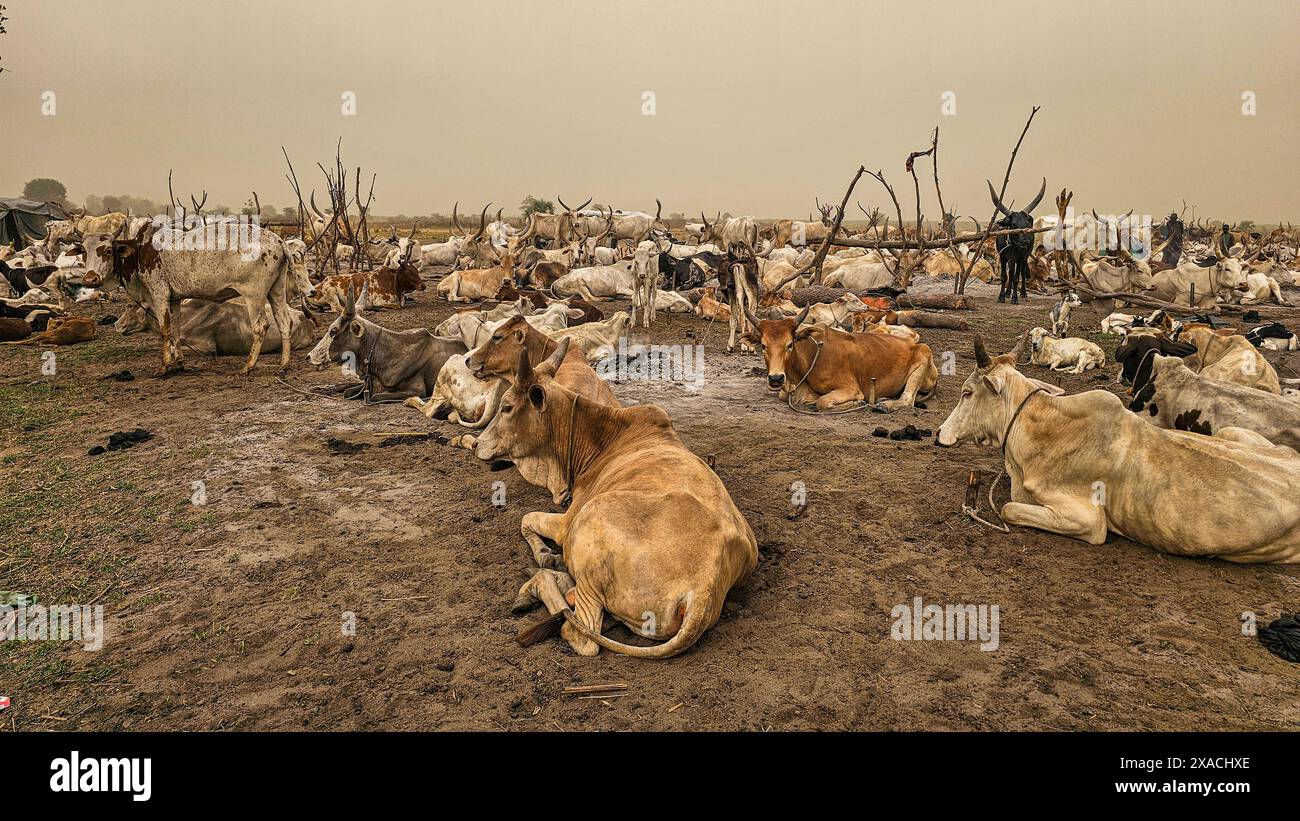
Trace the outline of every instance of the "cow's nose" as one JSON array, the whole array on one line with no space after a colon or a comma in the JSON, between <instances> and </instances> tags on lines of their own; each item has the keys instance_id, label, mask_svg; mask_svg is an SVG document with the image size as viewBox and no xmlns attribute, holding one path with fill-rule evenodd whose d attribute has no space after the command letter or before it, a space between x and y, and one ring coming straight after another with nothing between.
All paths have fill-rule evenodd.
<instances>
[{"instance_id":1,"label":"cow's nose","mask_svg":"<svg viewBox=\"0 0 1300 821\"><path fill-rule=\"evenodd\" d=\"M778 388L782 386L785 380L784 374L768 374L768 385L773 388Z\"/></svg>"}]
</instances>

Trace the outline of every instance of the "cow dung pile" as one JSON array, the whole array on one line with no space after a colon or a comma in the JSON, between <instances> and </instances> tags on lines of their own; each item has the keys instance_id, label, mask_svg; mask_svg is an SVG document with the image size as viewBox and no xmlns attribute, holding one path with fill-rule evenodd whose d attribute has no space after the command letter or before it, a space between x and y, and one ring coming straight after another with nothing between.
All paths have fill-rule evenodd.
<instances>
[{"instance_id":1,"label":"cow dung pile","mask_svg":"<svg viewBox=\"0 0 1300 821\"><path fill-rule=\"evenodd\" d=\"M151 439L152 433L142 428L127 432L116 432L110 435L107 447L100 445L89 448L88 455L99 455L108 451L124 450Z\"/></svg>"},{"instance_id":2,"label":"cow dung pile","mask_svg":"<svg viewBox=\"0 0 1300 821\"><path fill-rule=\"evenodd\" d=\"M1257 637L1267 650L1281 658L1294 663L1300 663L1300 613L1285 614L1265 627L1258 630Z\"/></svg>"},{"instance_id":3,"label":"cow dung pile","mask_svg":"<svg viewBox=\"0 0 1300 821\"><path fill-rule=\"evenodd\" d=\"M904 427L891 432L886 427L877 427L870 435L881 438L888 438L894 441L901 441L905 440L920 441L930 438L932 434L931 429L921 428L909 424Z\"/></svg>"}]
</instances>

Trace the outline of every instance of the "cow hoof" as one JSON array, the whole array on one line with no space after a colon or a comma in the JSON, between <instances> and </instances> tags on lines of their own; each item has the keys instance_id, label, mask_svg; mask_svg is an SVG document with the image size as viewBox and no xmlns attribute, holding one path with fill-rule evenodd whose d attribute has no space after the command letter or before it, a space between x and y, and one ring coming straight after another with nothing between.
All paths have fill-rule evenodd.
<instances>
[{"instance_id":1,"label":"cow hoof","mask_svg":"<svg viewBox=\"0 0 1300 821\"><path fill-rule=\"evenodd\" d=\"M997 300L998 303L1003 303L1007 302L1005 297L1000 295Z\"/></svg>"},{"instance_id":2,"label":"cow hoof","mask_svg":"<svg viewBox=\"0 0 1300 821\"><path fill-rule=\"evenodd\" d=\"M558 568L559 564L559 558L556 553L548 552L541 552L535 555L535 559L540 567L544 569L554 570Z\"/></svg>"},{"instance_id":3,"label":"cow hoof","mask_svg":"<svg viewBox=\"0 0 1300 821\"><path fill-rule=\"evenodd\" d=\"M532 596L527 594L520 594L512 603L510 609L513 614L521 614L529 611L535 608L540 602Z\"/></svg>"}]
</instances>

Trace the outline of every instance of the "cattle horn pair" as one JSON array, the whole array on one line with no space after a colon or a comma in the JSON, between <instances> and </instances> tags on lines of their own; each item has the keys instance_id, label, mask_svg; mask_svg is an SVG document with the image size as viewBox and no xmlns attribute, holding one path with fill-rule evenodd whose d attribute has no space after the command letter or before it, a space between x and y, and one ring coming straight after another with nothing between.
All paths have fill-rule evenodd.
<instances>
[{"instance_id":1,"label":"cattle horn pair","mask_svg":"<svg viewBox=\"0 0 1300 821\"><path fill-rule=\"evenodd\" d=\"M418 221L413 221L412 228L407 238L407 245L405 253L403 257L403 262L409 262L413 254L413 251L416 245L414 240L418 225Z\"/></svg>"},{"instance_id":2,"label":"cattle horn pair","mask_svg":"<svg viewBox=\"0 0 1300 821\"><path fill-rule=\"evenodd\" d=\"M993 203L999 212L1005 217L1010 217L1012 212L1004 205L993 188L990 181L986 180ZM1045 195L1046 183L1044 176L1039 192L1023 210L1024 213L1031 213Z\"/></svg>"},{"instance_id":3,"label":"cattle horn pair","mask_svg":"<svg viewBox=\"0 0 1300 821\"><path fill-rule=\"evenodd\" d=\"M583 209L592 202L592 198L591 197L576 209L570 208L557 194L556 198L562 207L572 214Z\"/></svg>"},{"instance_id":4,"label":"cattle horn pair","mask_svg":"<svg viewBox=\"0 0 1300 821\"><path fill-rule=\"evenodd\" d=\"M537 367L546 368L553 374L563 361L569 349L571 339L567 337L560 341L555 351ZM529 360L527 348L520 351L520 357L516 374L516 384L525 384L532 380L534 369Z\"/></svg>"}]
</instances>

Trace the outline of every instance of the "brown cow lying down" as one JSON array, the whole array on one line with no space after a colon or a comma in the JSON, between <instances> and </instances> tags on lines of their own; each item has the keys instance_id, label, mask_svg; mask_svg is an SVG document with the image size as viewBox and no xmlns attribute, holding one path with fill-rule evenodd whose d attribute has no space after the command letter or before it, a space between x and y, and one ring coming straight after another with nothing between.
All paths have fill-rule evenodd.
<instances>
[{"instance_id":1,"label":"brown cow lying down","mask_svg":"<svg viewBox=\"0 0 1300 821\"><path fill-rule=\"evenodd\" d=\"M1268 445L1259 435L1233 427L1218 430L1215 436L1158 428L1126 410L1117 396L1101 389L1068 396L1054 395L1061 390L1022 376L1007 355L991 359L978 339L975 348L977 368L963 385L960 401L938 431L936 445L951 446L968 440L1003 447L1005 466L1011 480L1011 500L1000 509L1005 522L1069 536L1095 545L1104 543L1109 530L1174 555L1216 557L1239 563L1300 562L1300 508L1294 497L1300 482L1300 462L1292 449Z\"/></svg>"},{"instance_id":2,"label":"brown cow lying down","mask_svg":"<svg viewBox=\"0 0 1300 821\"><path fill-rule=\"evenodd\" d=\"M33 327L23 319L12 317L0 317L0 341L15 341L29 338L34 331Z\"/></svg>"},{"instance_id":3,"label":"brown cow lying down","mask_svg":"<svg viewBox=\"0 0 1300 821\"><path fill-rule=\"evenodd\" d=\"M518 289L513 282L504 281L495 298L501 302L514 302L521 298L527 299L535 308L543 309L558 300L552 298L548 298L539 290L530 288ZM598 322L605 319L605 314L596 306L584 300L570 297L563 300L569 307L584 312L581 317L569 319L568 328L592 322Z\"/></svg>"},{"instance_id":4,"label":"brown cow lying down","mask_svg":"<svg viewBox=\"0 0 1300 821\"><path fill-rule=\"evenodd\" d=\"M190 299L181 300L177 314L183 346L198 353L222 356L246 356L252 348L252 328L248 312L239 298L222 303ZM119 318L113 327L123 336L142 331L157 333L157 321L140 306L130 306ZM311 346L315 340L316 325L298 309L290 307L289 312L292 334L292 347L296 349ZM270 306L263 306L264 319L269 323L264 335L262 352L278 352L281 344L279 331L272 319Z\"/></svg>"},{"instance_id":5,"label":"brown cow lying down","mask_svg":"<svg viewBox=\"0 0 1300 821\"><path fill-rule=\"evenodd\" d=\"M719 617L727 593L753 570L758 559L755 535L715 473L680 442L665 411L655 405L615 409L586 400L556 382L549 361L534 369L524 354L496 418L479 439L474 453L484 460L511 458L528 481L548 488L557 499L571 491L572 502L565 513L530 512L523 517L521 531L541 565L553 558L543 538L560 545L568 572L541 569L521 589L513 608L523 611L539 601L566 620L561 633L579 655L595 656L601 647L638 658L666 658L688 650ZM606 612L638 635L665 642L651 647L630 646L600 635ZM569 610L566 594L572 597L575 609Z\"/></svg>"},{"instance_id":6,"label":"brown cow lying down","mask_svg":"<svg viewBox=\"0 0 1300 821\"><path fill-rule=\"evenodd\" d=\"M594 372L579 345L553 340L527 323L524 317L516 316L494 330L490 339L469 354L466 363L471 372L479 379L493 377L511 379L517 370L521 354L526 352L531 367L539 367L541 363L557 356L551 366L553 377L560 385L595 403L617 408L619 404L607 383Z\"/></svg>"},{"instance_id":7,"label":"brown cow lying down","mask_svg":"<svg viewBox=\"0 0 1300 821\"><path fill-rule=\"evenodd\" d=\"M871 399L873 388L876 399L890 398L879 404L886 409L913 406L917 399L930 395L937 384L938 372L928 345L884 333L848 333L819 325L799 327L810 310L806 308L797 316L789 319L774 311L777 318L762 320L748 313L753 330L746 333L752 344L761 344L768 375L768 387L785 398L801 404L814 403L819 412Z\"/></svg>"},{"instance_id":8,"label":"brown cow lying down","mask_svg":"<svg viewBox=\"0 0 1300 821\"><path fill-rule=\"evenodd\" d=\"M450 302L470 302L494 298L505 281L513 280L514 255L508 251L498 255L498 265L488 268L471 269L462 271L454 271L446 276L436 284L435 290Z\"/></svg>"},{"instance_id":9,"label":"brown cow lying down","mask_svg":"<svg viewBox=\"0 0 1300 821\"><path fill-rule=\"evenodd\" d=\"M369 297L361 309L400 308L405 304L409 293L426 289L425 283L411 264L405 262L397 269L380 268L372 271L360 271L330 275L316 287L312 303L326 306L333 311L342 311L348 293L360 293L364 288Z\"/></svg>"},{"instance_id":10,"label":"brown cow lying down","mask_svg":"<svg viewBox=\"0 0 1300 821\"><path fill-rule=\"evenodd\" d=\"M56 346L71 345L89 341L95 337L96 324L92 317L74 316L65 318L57 317L51 318L44 332L23 340L4 343L9 345Z\"/></svg>"}]
</instances>

